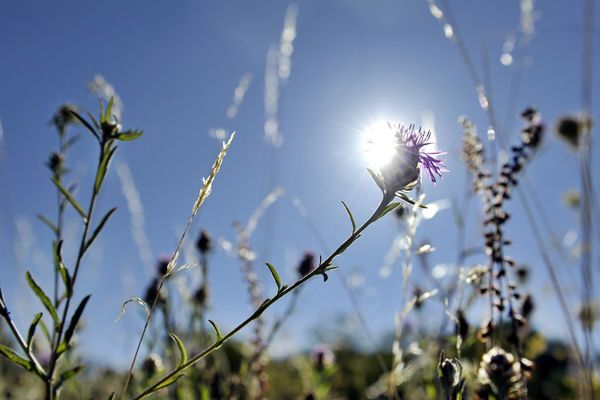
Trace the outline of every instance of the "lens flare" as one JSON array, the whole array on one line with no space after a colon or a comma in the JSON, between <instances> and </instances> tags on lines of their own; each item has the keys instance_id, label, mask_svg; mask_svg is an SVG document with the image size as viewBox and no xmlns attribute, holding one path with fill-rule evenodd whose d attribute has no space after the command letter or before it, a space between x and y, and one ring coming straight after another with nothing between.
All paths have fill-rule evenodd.
<instances>
[{"instance_id":1,"label":"lens flare","mask_svg":"<svg viewBox=\"0 0 600 400\"><path fill-rule=\"evenodd\" d=\"M378 169L388 164L395 154L397 141L395 137L395 131L391 125L387 122L382 120L374 123L364 131L364 145L367 162L369 167Z\"/></svg>"}]
</instances>

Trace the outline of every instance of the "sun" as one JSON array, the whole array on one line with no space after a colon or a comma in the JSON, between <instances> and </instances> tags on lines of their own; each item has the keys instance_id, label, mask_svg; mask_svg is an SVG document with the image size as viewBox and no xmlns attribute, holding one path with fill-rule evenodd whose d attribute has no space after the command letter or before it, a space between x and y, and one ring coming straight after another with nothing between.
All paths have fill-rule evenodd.
<instances>
[{"instance_id":1,"label":"sun","mask_svg":"<svg viewBox=\"0 0 600 400\"><path fill-rule=\"evenodd\" d=\"M364 151L367 161L369 167L379 169L388 164L395 154L396 150L397 141L395 137L395 130L387 121L381 120L375 122L364 131Z\"/></svg>"}]
</instances>

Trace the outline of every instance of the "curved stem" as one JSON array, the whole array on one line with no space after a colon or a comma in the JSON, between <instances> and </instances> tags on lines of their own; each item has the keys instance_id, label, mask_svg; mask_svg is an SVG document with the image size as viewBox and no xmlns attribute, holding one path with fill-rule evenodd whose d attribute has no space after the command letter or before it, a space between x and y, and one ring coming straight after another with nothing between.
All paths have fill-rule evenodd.
<instances>
[{"instance_id":1,"label":"curved stem","mask_svg":"<svg viewBox=\"0 0 600 400\"><path fill-rule=\"evenodd\" d=\"M200 353L190 358L187 362L180 365L134 398L136 400L143 398L157 390L167 382L179 374L219 348L226 342L253 321L262 315L262 313L279 300L299 287L316 275L324 275L327 267L331 266L335 258L346 250L360 235L370 224L377 220L393 198L394 194L386 193L377 209L366 222L357 229L330 255L316 268L310 273L301 278L290 286L280 291L272 298L265 301L257 310L224 336L219 338L210 346Z\"/></svg>"}]
</instances>

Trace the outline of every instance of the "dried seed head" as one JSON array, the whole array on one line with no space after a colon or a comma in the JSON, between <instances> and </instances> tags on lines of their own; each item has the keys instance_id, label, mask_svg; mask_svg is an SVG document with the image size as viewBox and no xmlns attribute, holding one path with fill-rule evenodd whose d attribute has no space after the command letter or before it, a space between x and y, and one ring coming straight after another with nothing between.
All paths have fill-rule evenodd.
<instances>
[{"instance_id":1,"label":"dried seed head","mask_svg":"<svg viewBox=\"0 0 600 400\"><path fill-rule=\"evenodd\" d=\"M574 149L577 149L579 145L582 130L580 124L579 118L571 115L567 115L562 117L557 121L555 130L558 137L565 141L569 145Z\"/></svg>"},{"instance_id":2,"label":"dried seed head","mask_svg":"<svg viewBox=\"0 0 600 400\"><path fill-rule=\"evenodd\" d=\"M206 254L213 250L213 242L211 237L207 230L203 229L202 229L200 233L199 237L196 243L196 247L201 254Z\"/></svg>"},{"instance_id":3,"label":"dried seed head","mask_svg":"<svg viewBox=\"0 0 600 400\"><path fill-rule=\"evenodd\" d=\"M54 152L53 152L46 163L46 165L53 174L54 175L61 175L64 170L64 156L61 154Z\"/></svg>"},{"instance_id":4,"label":"dried seed head","mask_svg":"<svg viewBox=\"0 0 600 400\"><path fill-rule=\"evenodd\" d=\"M522 377L520 367L520 363L515 361L515 357L510 353L505 352L502 348L496 346L483 355L478 373L478 379L479 383L489 389L496 398L505 399L519 399L522 389Z\"/></svg>"},{"instance_id":5,"label":"dried seed head","mask_svg":"<svg viewBox=\"0 0 600 400\"><path fill-rule=\"evenodd\" d=\"M306 251L308 252L305 252L297 268L297 272L300 277L303 277L307 275L314 270L315 266L315 255L311 252Z\"/></svg>"},{"instance_id":6,"label":"dried seed head","mask_svg":"<svg viewBox=\"0 0 600 400\"><path fill-rule=\"evenodd\" d=\"M158 354L154 353L150 353L144 360L142 364L142 370L147 377L152 377L164 369L163 363L161 358Z\"/></svg>"},{"instance_id":7,"label":"dried seed head","mask_svg":"<svg viewBox=\"0 0 600 400\"><path fill-rule=\"evenodd\" d=\"M532 296L528 294L529 295L526 295L522 303L520 313L524 318L529 319L534 309L534 304Z\"/></svg>"},{"instance_id":8,"label":"dried seed head","mask_svg":"<svg viewBox=\"0 0 600 400\"><path fill-rule=\"evenodd\" d=\"M583 328L591 332L593 331L595 323L598 319L600 315L600 311L597 304L591 301L587 303L584 303L581 307L579 311L578 316Z\"/></svg>"},{"instance_id":9,"label":"dried seed head","mask_svg":"<svg viewBox=\"0 0 600 400\"><path fill-rule=\"evenodd\" d=\"M64 134L65 130L68 125L77 123L78 121L72 112L77 112L77 108L73 105L69 104L64 104L57 110L52 119L52 122L56 127L60 135Z\"/></svg>"}]
</instances>

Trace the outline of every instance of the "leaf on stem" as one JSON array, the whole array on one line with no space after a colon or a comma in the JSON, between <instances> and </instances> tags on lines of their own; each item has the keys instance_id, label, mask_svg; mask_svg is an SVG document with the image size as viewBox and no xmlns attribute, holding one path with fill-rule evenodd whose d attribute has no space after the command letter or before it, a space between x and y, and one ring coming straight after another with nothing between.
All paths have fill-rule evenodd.
<instances>
[{"instance_id":1,"label":"leaf on stem","mask_svg":"<svg viewBox=\"0 0 600 400\"><path fill-rule=\"evenodd\" d=\"M352 233L355 233L356 229L356 225L355 220L353 216L351 211L344 201L340 202L342 203L350 219L352 226Z\"/></svg>"},{"instance_id":2,"label":"leaf on stem","mask_svg":"<svg viewBox=\"0 0 600 400\"><path fill-rule=\"evenodd\" d=\"M51 178L51 180L62 194L64 195L67 200L80 215L86 221L87 217L85 213L82 208L74 197L71 192L64 188L60 182L56 179L55 178Z\"/></svg>"},{"instance_id":3,"label":"leaf on stem","mask_svg":"<svg viewBox=\"0 0 600 400\"><path fill-rule=\"evenodd\" d=\"M397 208L400 204L400 202L393 202L388 205L385 208L376 218L376 220L382 219L381 218Z\"/></svg>"},{"instance_id":4,"label":"leaf on stem","mask_svg":"<svg viewBox=\"0 0 600 400\"><path fill-rule=\"evenodd\" d=\"M180 361L179 366L180 366L186 363L188 358L186 350L182 341L174 333L170 333L169 335L173 341L177 344L180 354Z\"/></svg>"},{"instance_id":5,"label":"leaf on stem","mask_svg":"<svg viewBox=\"0 0 600 400\"><path fill-rule=\"evenodd\" d=\"M64 336L64 343L68 346L71 339L78 323L88 302L91 296L92 295L86 295L82 300L73 314L73 315Z\"/></svg>"},{"instance_id":6,"label":"leaf on stem","mask_svg":"<svg viewBox=\"0 0 600 400\"><path fill-rule=\"evenodd\" d=\"M157 391L167 387L175 383L186 374L182 373L177 375L176 375L166 380L158 385L149 393L147 394L153 393Z\"/></svg>"},{"instance_id":7,"label":"leaf on stem","mask_svg":"<svg viewBox=\"0 0 600 400\"><path fill-rule=\"evenodd\" d=\"M44 223L46 226L52 230L54 234L58 234L59 229L58 228L55 224L42 214L38 214L37 217L40 221Z\"/></svg>"},{"instance_id":8,"label":"leaf on stem","mask_svg":"<svg viewBox=\"0 0 600 400\"><path fill-rule=\"evenodd\" d=\"M94 187L94 192L97 194L101 186L105 177L108 167L108 165L117 148L117 147L109 144L105 150L103 151L103 155L101 160L98 166Z\"/></svg>"},{"instance_id":9,"label":"leaf on stem","mask_svg":"<svg viewBox=\"0 0 600 400\"><path fill-rule=\"evenodd\" d=\"M70 113L83 125L91 132L98 141L100 141L100 138L96 130L90 125L88 121L87 121L80 115L76 112L72 110L69 110Z\"/></svg>"},{"instance_id":10,"label":"leaf on stem","mask_svg":"<svg viewBox=\"0 0 600 400\"><path fill-rule=\"evenodd\" d=\"M82 365L80 365L75 367L61 373L57 381L56 386L58 388L59 388L67 381L75 376L79 373L84 370L85 367Z\"/></svg>"},{"instance_id":11,"label":"leaf on stem","mask_svg":"<svg viewBox=\"0 0 600 400\"><path fill-rule=\"evenodd\" d=\"M368 171L371 176L378 186L382 192L383 193L385 193L386 189L384 184L383 179L380 175L371 169L369 168L367 168Z\"/></svg>"},{"instance_id":12,"label":"leaf on stem","mask_svg":"<svg viewBox=\"0 0 600 400\"><path fill-rule=\"evenodd\" d=\"M280 276L275 266L274 266L270 263L267 262L266 264L269 269L272 276L277 286L278 290L278 292L281 291L282 285Z\"/></svg>"},{"instance_id":13,"label":"leaf on stem","mask_svg":"<svg viewBox=\"0 0 600 400\"><path fill-rule=\"evenodd\" d=\"M405 193L398 191L400 192L396 192L396 196L397 196L406 202L414 206L415 205L417 204L417 202L416 202L408 197ZM418 205L418 207L423 208L427 208L427 206L426 205L422 203L418 203Z\"/></svg>"},{"instance_id":14,"label":"leaf on stem","mask_svg":"<svg viewBox=\"0 0 600 400\"><path fill-rule=\"evenodd\" d=\"M50 314L54 322L55 326L60 326L60 321L57 313L52 303L48 297L41 288L35 281L28 270L26 273L26 279L30 287L40 300L44 306Z\"/></svg>"},{"instance_id":15,"label":"leaf on stem","mask_svg":"<svg viewBox=\"0 0 600 400\"><path fill-rule=\"evenodd\" d=\"M37 314L36 314L29 328L27 338L26 346L29 351L31 349L31 345L34 337L36 328L43 314L41 312Z\"/></svg>"},{"instance_id":16,"label":"leaf on stem","mask_svg":"<svg viewBox=\"0 0 600 400\"><path fill-rule=\"evenodd\" d=\"M223 339L222 335L218 326L214 321L210 320L209 321L210 325L211 324L215 331L216 337L216 341L219 342Z\"/></svg>"},{"instance_id":17,"label":"leaf on stem","mask_svg":"<svg viewBox=\"0 0 600 400\"><path fill-rule=\"evenodd\" d=\"M28 360L20 356L13 350L3 345L0 345L0 354L15 364L27 370L32 372L36 372L36 371L32 363Z\"/></svg>"},{"instance_id":18,"label":"leaf on stem","mask_svg":"<svg viewBox=\"0 0 600 400\"><path fill-rule=\"evenodd\" d=\"M118 208L114 207L107 212L101 220L97 227L95 229L90 237L87 241L84 246L83 253L85 253L99 234L108 220L111 216L117 209Z\"/></svg>"},{"instance_id":19,"label":"leaf on stem","mask_svg":"<svg viewBox=\"0 0 600 400\"><path fill-rule=\"evenodd\" d=\"M144 132L139 130L128 130L123 132L119 132L115 137L117 140L124 141L130 141L134 140L138 138L144 134Z\"/></svg>"}]
</instances>

